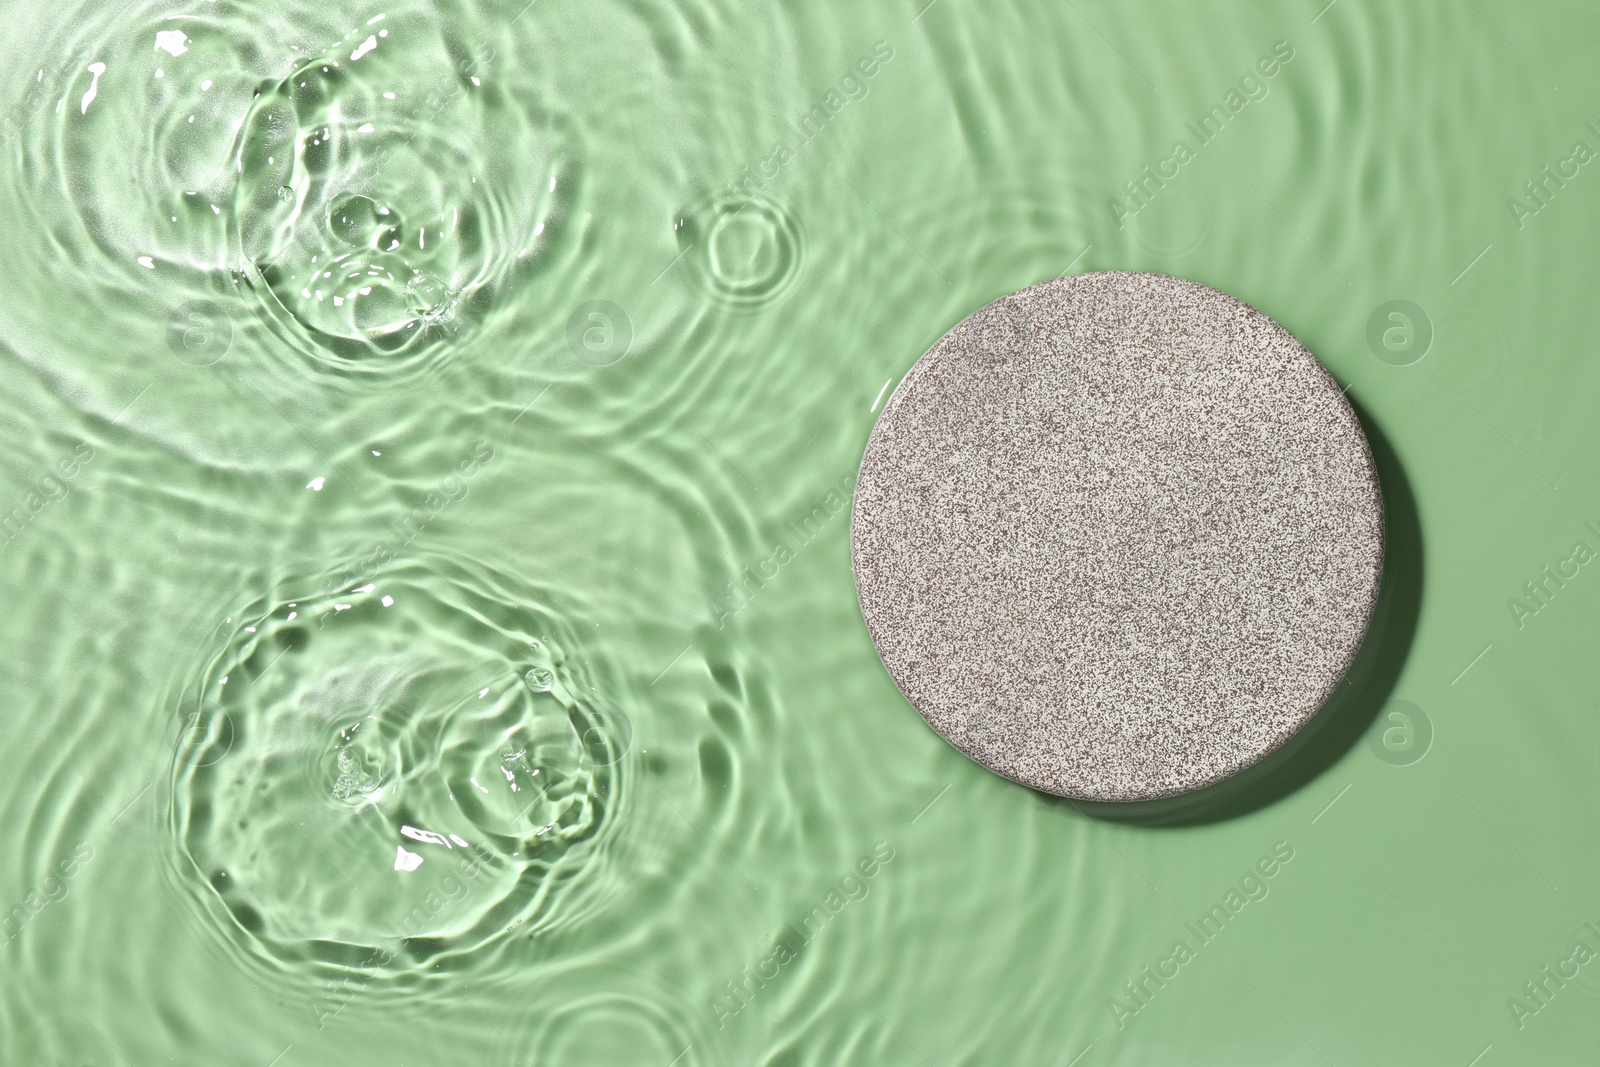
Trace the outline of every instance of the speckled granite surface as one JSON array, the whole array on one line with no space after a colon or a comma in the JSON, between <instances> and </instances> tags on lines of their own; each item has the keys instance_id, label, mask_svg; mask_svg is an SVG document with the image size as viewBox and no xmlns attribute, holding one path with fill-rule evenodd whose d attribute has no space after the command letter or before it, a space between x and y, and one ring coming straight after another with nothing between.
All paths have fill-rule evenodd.
<instances>
[{"instance_id":1,"label":"speckled granite surface","mask_svg":"<svg viewBox=\"0 0 1600 1067\"><path fill-rule=\"evenodd\" d=\"M885 666L911 703L952 745L995 772L1043 791L1081 799L1136 800L1173 795L1217 782L1280 746L1320 708L1359 648L1376 598L1382 559L1382 503L1366 438L1339 387L1311 354L1273 320L1232 297L1193 282L1144 273L1102 272L1043 283L989 304L952 329L917 362L888 401L865 451L855 497L851 547L862 611Z\"/></svg>"}]
</instances>

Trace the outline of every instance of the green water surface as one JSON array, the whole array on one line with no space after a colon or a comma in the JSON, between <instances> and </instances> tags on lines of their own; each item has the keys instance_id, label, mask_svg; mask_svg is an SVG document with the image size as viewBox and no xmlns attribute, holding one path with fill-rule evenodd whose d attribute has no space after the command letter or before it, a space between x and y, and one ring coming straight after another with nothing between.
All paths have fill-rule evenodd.
<instances>
[{"instance_id":1,"label":"green water surface","mask_svg":"<svg viewBox=\"0 0 1600 1067\"><path fill-rule=\"evenodd\" d=\"M9 1067L413 1065L1482 1065L1595 1063L1600 1029L1599 721L1600 490L1595 242L1600 230L1600 11L1574 2L1017 3L729 4L70 0L5 6L0 329L0 1063ZM1066 273L1107 268L1175 273L1240 296L1290 328L1348 389L1384 465L1393 600L1357 701L1289 780L1218 810L1126 817L1034 794L970 764L929 730L888 680L860 621L848 560L849 486L881 401L934 339L991 298Z\"/></svg>"}]
</instances>

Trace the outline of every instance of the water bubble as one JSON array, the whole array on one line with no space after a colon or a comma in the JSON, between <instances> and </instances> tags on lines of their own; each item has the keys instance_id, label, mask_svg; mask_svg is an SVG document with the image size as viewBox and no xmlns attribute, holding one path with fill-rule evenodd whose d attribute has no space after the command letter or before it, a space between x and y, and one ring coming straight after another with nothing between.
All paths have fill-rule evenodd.
<instances>
[{"instance_id":1,"label":"water bubble","mask_svg":"<svg viewBox=\"0 0 1600 1067\"><path fill-rule=\"evenodd\" d=\"M444 282L432 275L425 273L417 273L408 281L407 292L415 315L420 318L436 320L447 315L455 299L455 295Z\"/></svg>"},{"instance_id":2,"label":"water bubble","mask_svg":"<svg viewBox=\"0 0 1600 1067\"><path fill-rule=\"evenodd\" d=\"M555 677L552 671L544 667L535 667L528 670L523 677L528 688L536 692L549 692L553 689Z\"/></svg>"},{"instance_id":3,"label":"water bubble","mask_svg":"<svg viewBox=\"0 0 1600 1067\"><path fill-rule=\"evenodd\" d=\"M331 745L331 763L323 773L331 781L329 792L333 799L358 806L373 802L392 780L385 767L399 762L378 732L378 722L371 720L362 720L338 732Z\"/></svg>"},{"instance_id":4,"label":"water bubble","mask_svg":"<svg viewBox=\"0 0 1600 1067\"><path fill-rule=\"evenodd\" d=\"M330 232L343 243L352 247L375 251L386 247L400 238L400 219L389 209L381 206L367 196L359 194L347 194L334 201L329 208L328 228Z\"/></svg>"}]
</instances>

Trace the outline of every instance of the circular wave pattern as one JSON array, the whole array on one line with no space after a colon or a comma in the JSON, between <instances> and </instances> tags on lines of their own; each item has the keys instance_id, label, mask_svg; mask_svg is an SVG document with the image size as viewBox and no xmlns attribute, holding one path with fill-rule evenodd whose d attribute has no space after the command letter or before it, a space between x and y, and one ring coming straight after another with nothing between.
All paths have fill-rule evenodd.
<instances>
[{"instance_id":1,"label":"circular wave pattern","mask_svg":"<svg viewBox=\"0 0 1600 1067\"><path fill-rule=\"evenodd\" d=\"M672 1003L669 990L652 989L643 994L616 992L591 994L568 1003L553 1017L540 1019L529 1061L518 1056L516 1062L563 1064L671 1064L681 1057L700 1035L684 1030L684 1018L693 1016L699 1005L672 1005L682 1010L674 1014L663 1009L662 1000Z\"/></svg>"},{"instance_id":2,"label":"circular wave pattern","mask_svg":"<svg viewBox=\"0 0 1600 1067\"><path fill-rule=\"evenodd\" d=\"M103 13L88 15L57 50L70 58L41 98L64 103L52 113L38 107L21 148L36 200L47 206L54 249L80 274L146 301L153 288L175 309L203 300L239 333L248 322L263 320L286 345L264 345L263 360L286 346L317 374L389 380L439 364L493 314L497 295L516 282L551 237L559 186L553 125L488 36L465 39L440 12L419 8L361 20L304 4L250 17L224 10L176 16L147 4L118 16L114 34Z\"/></svg>"},{"instance_id":3,"label":"circular wave pattern","mask_svg":"<svg viewBox=\"0 0 1600 1067\"><path fill-rule=\"evenodd\" d=\"M532 605L502 576L460 568L434 572L411 566L357 588L329 595L260 603L226 623L220 644L183 696L183 722L173 760L170 816L187 881L212 914L274 958L392 971L435 964L442 957L479 952L511 932L549 929L579 919L623 790L632 725L620 706L599 693L569 627L550 609Z\"/></svg>"},{"instance_id":4,"label":"circular wave pattern","mask_svg":"<svg viewBox=\"0 0 1600 1067\"><path fill-rule=\"evenodd\" d=\"M792 215L778 203L761 195L741 199L724 193L683 214L675 228L678 242L688 255L703 286L717 299L738 306L760 306L781 297L799 272L803 257L803 244L800 231Z\"/></svg>"},{"instance_id":5,"label":"circular wave pattern","mask_svg":"<svg viewBox=\"0 0 1600 1067\"><path fill-rule=\"evenodd\" d=\"M347 64L326 55L311 57L257 96L236 148L240 180L232 212L243 256L256 267L267 309L288 329L313 340L327 364L357 374L374 364L388 372L441 357L457 333L480 317L489 296L514 276L542 236L558 182L548 170L539 175L540 145L511 137L521 167L533 161L535 173L511 188L486 180L509 169L494 166L494 143L481 128L482 77L496 56L492 45L478 45L446 66L435 62L432 87L401 105L396 87L414 83L418 67L358 63L380 57L385 28L348 53L360 59Z\"/></svg>"}]
</instances>

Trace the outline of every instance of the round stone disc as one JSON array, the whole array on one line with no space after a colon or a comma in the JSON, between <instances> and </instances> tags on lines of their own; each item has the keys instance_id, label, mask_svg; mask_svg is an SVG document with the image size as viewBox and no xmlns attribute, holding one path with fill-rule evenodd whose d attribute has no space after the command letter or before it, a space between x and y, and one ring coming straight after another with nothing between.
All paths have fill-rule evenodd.
<instances>
[{"instance_id":1,"label":"round stone disc","mask_svg":"<svg viewBox=\"0 0 1600 1067\"><path fill-rule=\"evenodd\" d=\"M853 501L852 558L861 606L876 649L899 688L935 730L972 759L1007 778L1049 793L1089 800L1132 801L1170 796L1219 782L1281 746L1318 711L1354 660L1375 605L1383 556L1383 507L1372 455L1357 418L1330 374L1287 330L1245 303L1198 283L1154 274L1102 271L1036 285L989 304L953 328L918 361L891 396L868 442Z\"/></svg>"}]
</instances>

